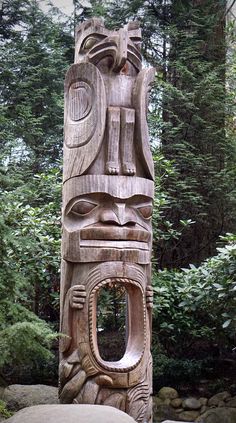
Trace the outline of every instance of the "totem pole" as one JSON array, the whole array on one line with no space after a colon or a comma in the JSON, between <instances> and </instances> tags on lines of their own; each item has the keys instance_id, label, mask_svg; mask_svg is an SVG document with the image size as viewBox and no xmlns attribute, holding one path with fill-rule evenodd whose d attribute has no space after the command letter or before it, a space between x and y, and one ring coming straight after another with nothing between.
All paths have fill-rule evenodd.
<instances>
[{"instance_id":1,"label":"totem pole","mask_svg":"<svg viewBox=\"0 0 236 423\"><path fill-rule=\"evenodd\" d=\"M75 62L68 70L65 81L63 220L61 294L61 331L64 335L60 344L60 403L104 404L116 407L129 414L139 423L151 422L152 362L150 351L152 294L150 265L152 241L151 219L154 188L153 179L154 175L152 158L150 150L146 117L149 87L154 78L154 68L143 69L140 55L141 33L137 22L131 22L117 31L111 31L105 28L102 19L94 18L82 23L76 30ZM126 345L123 357L117 361L106 361L100 355L97 337L97 302L99 289L114 286L126 288Z\"/></svg>"}]
</instances>

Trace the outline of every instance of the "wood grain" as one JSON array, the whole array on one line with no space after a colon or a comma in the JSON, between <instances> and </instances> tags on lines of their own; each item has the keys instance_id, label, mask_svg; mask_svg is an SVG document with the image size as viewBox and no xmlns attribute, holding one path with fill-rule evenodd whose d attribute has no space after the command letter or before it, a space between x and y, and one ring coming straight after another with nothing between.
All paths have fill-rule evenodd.
<instances>
[{"instance_id":1,"label":"wood grain","mask_svg":"<svg viewBox=\"0 0 236 423\"><path fill-rule=\"evenodd\" d=\"M130 22L115 32L107 29L100 18L91 18L76 28L75 62L67 72L65 83L64 144L62 221L63 225L62 246L61 297L60 301L61 315L60 366L60 403L85 403L110 405L128 413L139 423L151 423L152 361L150 352L151 332L151 315L153 294L151 286L151 271L152 229L151 218L154 193L154 170L148 135L147 119L148 93L155 73L152 68L142 70L142 60L140 52L141 34L138 22ZM113 288L125 291L126 312L125 317L126 340L123 355L119 360L105 360L100 353L98 339L98 307L100 291Z\"/></svg>"}]
</instances>

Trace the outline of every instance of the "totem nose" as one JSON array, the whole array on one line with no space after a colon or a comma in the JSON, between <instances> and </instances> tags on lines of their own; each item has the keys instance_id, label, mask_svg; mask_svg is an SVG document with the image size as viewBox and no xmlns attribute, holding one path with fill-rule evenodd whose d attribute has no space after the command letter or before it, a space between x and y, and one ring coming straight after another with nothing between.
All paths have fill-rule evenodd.
<instances>
[{"instance_id":1,"label":"totem nose","mask_svg":"<svg viewBox=\"0 0 236 423\"><path fill-rule=\"evenodd\" d=\"M115 61L113 67L113 71L119 73L125 64L127 59L127 46L128 36L127 31L125 28L121 28L118 33L118 35L116 39L117 49Z\"/></svg>"},{"instance_id":2,"label":"totem nose","mask_svg":"<svg viewBox=\"0 0 236 423\"><path fill-rule=\"evenodd\" d=\"M112 224L120 226L129 225L133 225L132 226L136 224L136 219L134 211L125 207L125 205L121 204L116 204L114 209L105 209L101 212L100 219L101 222L107 224Z\"/></svg>"}]
</instances>

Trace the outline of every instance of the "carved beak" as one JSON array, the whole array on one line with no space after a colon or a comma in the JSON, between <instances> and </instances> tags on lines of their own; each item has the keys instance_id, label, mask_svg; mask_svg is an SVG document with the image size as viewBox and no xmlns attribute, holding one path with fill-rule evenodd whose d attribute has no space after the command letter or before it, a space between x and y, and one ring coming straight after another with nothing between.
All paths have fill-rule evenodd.
<instances>
[{"instance_id":1,"label":"carved beak","mask_svg":"<svg viewBox=\"0 0 236 423\"><path fill-rule=\"evenodd\" d=\"M111 70L114 72L119 73L124 66L126 62L127 58L127 52L128 34L126 29L123 28L119 30L118 35L109 36L99 43L94 46L90 51L88 56L90 62L96 65L99 61L103 59L104 57L109 56L112 58Z\"/></svg>"},{"instance_id":2,"label":"carved beak","mask_svg":"<svg viewBox=\"0 0 236 423\"><path fill-rule=\"evenodd\" d=\"M117 43L116 41L117 47L117 49L115 61L112 70L117 73L119 73L124 66L126 62L127 58L127 51L128 37L127 30L123 28L121 28L117 37Z\"/></svg>"}]
</instances>

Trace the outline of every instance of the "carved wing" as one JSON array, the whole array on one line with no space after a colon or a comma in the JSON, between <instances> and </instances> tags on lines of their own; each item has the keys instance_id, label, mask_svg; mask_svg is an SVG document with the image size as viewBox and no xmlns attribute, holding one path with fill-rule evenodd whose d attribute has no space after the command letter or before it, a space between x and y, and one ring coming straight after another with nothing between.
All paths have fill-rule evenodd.
<instances>
[{"instance_id":1,"label":"carved wing","mask_svg":"<svg viewBox=\"0 0 236 423\"><path fill-rule=\"evenodd\" d=\"M133 104L135 108L136 112L135 137L137 144L137 149L145 166L147 173L148 177L154 180L154 167L149 141L148 127L146 118L147 112L148 93L150 86L154 79L156 69L152 68L142 70L139 74L138 74L134 88L133 95Z\"/></svg>"},{"instance_id":2,"label":"carved wing","mask_svg":"<svg viewBox=\"0 0 236 423\"><path fill-rule=\"evenodd\" d=\"M67 72L65 82L65 102L64 125L64 173L63 177L64 181L74 176L82 175L92 163L97 155L103 139L105 126L106 112L106 98L105 89L102 77L98 69L91 63L73 64Z\"/></svg>"}]
</instances>

